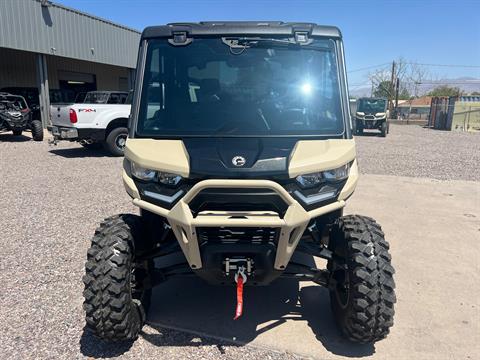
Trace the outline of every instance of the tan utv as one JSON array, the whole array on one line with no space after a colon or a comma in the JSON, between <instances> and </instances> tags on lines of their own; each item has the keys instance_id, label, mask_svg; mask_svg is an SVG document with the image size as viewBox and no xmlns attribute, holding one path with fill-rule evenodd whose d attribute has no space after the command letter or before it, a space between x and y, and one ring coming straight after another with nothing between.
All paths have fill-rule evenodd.
<instances>
[{"instance_id":1,"label":"tan utv","mask_svg":"<svg viewBox=\"0 0 480 360\"><path fill-rule=\"evenodd\" d=\"M236 287L237 307L231 313L242 321L244 285L246 304L252 287L268 285L281 278L292 278L325 286L329 288L331 306L339 328L349 340L368 344L384 338L393 324L395 296L389 245L380 226L373 218L357 215L343 215L344 204L354 191L359 175L350 120L342 39L338 28L306 23L261 22L175 23L146 28L141 38L135 91L123 166L123 180L126 190L140 210L140 215L124 214L107 218L96 231L87 257L84 294L87 328L99 337L108 340L136 339L146 319L152 287L174 277L197 275L209 283ZM327 259L326 269L313 267L302 261L306 256Z\"/></svg>"}]
</instances>

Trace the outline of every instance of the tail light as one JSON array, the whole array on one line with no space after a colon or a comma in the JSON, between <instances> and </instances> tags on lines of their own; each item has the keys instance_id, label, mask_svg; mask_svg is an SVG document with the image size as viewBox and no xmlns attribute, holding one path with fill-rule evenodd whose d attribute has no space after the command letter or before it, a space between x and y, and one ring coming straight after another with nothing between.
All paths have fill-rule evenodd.
<instances>
[{"instance_id":1,"label":"tail light","mask_svg":"<svg viewBox=\"0 0 480 360\"><path fill-rule=\"evenodd\" d=\"M77 120L77 115L74 109L70 109L69 112L70 121L72 124L77 123L78 119Z\"/></svg>"}]
</instances>

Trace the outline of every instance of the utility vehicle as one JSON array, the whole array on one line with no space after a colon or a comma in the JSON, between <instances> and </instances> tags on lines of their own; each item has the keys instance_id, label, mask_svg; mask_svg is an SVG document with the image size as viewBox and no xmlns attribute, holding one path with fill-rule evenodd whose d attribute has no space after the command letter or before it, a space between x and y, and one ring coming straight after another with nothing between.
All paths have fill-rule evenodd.
<instances>
[{"instance_id":1,"label":"utility vehicle","mask_svg":"<svg viewBox=\"0 0 480 360\"><path fill-rule=\"evenodd\" d=\"M87 148L99 148L102 144L113 156L122 156L128 132L127 125L131 107L131 97L128 92L108 91L93 91L87 93L82 103L70 104L56 104L51 106L51 119L52 125L48 127L53 136L52 143L56 145L58 141L62 140L79 142L83 146Z\"/></svg>"},{"instance_id":2,"label":"utility vehicle","mask_svg":"<svg viewBox=\"0 0 480 360\"><path fill-rule=\"evenodd\" d=\"M123 214L107 218L96 231L87 256L84 297L87 328L105 340L135 339L145 322L152 287L173 277L197 275L209 283L236 287L238 304L231 312L237 320L242 314L243 292L247 303L251 287L267 285L281 278L311 281L330 288L331 306L339 327L348 338L361 343L374 342L385 337L393 323L395 296L393 274L388 244L379 224L373 218L357 215L342 215L342 210L355 188L359 176L354 141L352 137L341 34L337 28L306 23L260 22L204 22L175 24L146 28L141 37L136 85L123 166L123 179L126 190L140 210L140 215ZM304 254L329 260L326 269L313 268L300 261ZM234 289L226 287L225 292L234 296Z\"/></svg>"},{"instance_id":3,"label":"utility vehicle","mask_svg":"<svg viewBox=\"0 0 480 360\"><path fill-rule=\"evenodd\" d=\"M5 131L12 131L14 135L18 136L22 134L22 131L31 130L33 140L38 141L42 141L44 136L43 131L43 127L41 121L34 118L32 113L25 100L22 96L9 94L9 93L0 92L0 132Z\"/></svg>"},{"instance_id":4,"label":"utility vehicle","mask_svg":"<svg viewBox=\"0 0 480 360\"><path fill-rule=\"evenodd\" d=\"M355 125L356 133L359 135L363 134L363 129L378 129L382 137L386 137L389 131L388 114L387 106L388 104L388 100L384 98L359 98L357 101L357 106L355 118Z\"/></svg>"}]
</instances>

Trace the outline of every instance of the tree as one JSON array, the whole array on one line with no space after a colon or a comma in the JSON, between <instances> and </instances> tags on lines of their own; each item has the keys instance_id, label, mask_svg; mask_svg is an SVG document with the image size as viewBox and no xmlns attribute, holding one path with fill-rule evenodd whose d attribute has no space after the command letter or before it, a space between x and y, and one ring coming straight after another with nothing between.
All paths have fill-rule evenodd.
<instances>
[{"instance_id":1,"label":"tree","mask_svg":"<svg viewBox=\"0 0 480 360\"><path fill-rule=\"evenodd\" d=\"M384 81L379 82L373 92L373 96L376 97L386 98L390 98L391 81L387 80L382 80Z\"/></svg>"},{"instance_id":2,"label":"tree","mask_svg":"<svg viewBox=\"0 0 480 360\"><path fill-rule=\"evenodd\" d=\"M411 96L409 92L406 87L402 87L399 93L399 100L408 100L412 97Z\"/></svg>"},{"instance_id":3,"label":"tree","mask_svg":"<svg viewBox=\"0 0 480 360\"><path fill-rule=\"evenodd\" d=\"M436 87L427 94L427 95L432 96L460 96L462 93L461 89L457 87L453 87L446 85L441 85Z\"/></svg>"},{"instance_id":4,"label":"tree","mask_svg":"<svg viewBox=\"0 0 480 360\"><path fill-rule=\"evenodd\" d=\"M376 87L373 92L373 96L375 97L390 98L391 81L386 80L381 82L376 86ZM400 84L399 95L399 100L409 100L411 97L410 93L407 88L406 86L402 86L402 84ZM393 95L392 100L395 96Z\"/></svg>"},{"instance_id":5,"label":"tree","mask_svg":"<svg viewBox=\"0 0 480 360\"><path fill-rule=\"evenodd\" d=\"M475 95L476 96L480 95L480 92L479 91L475 91L470 94L471 95Z\"/></svg>"}]
</instances>

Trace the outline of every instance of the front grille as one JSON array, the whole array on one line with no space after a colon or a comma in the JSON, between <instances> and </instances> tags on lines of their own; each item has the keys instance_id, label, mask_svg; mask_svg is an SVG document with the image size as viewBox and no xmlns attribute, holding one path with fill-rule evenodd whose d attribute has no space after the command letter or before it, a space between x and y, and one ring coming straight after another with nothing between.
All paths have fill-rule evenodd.
<instances>
[{"instance_id":1,"label":"front grille","mask_svg":"<svg viewBox=\"0 0 480 360\"><path fill-rule=\"evenodd\" d=\"M277 213L282 219L288 207L284 200L274 191L270 189L244 188L207 188L198 193L189 204L189 206L194 216L203 211L230 211L234 212L253 211L269 211Z\"/></svg>"},{"instance_id":2,"label":"front grille","mask_svg":"<svg viewBox=\"0 0 480 360\"><path fill-rule=\"evenodd\" d=\"M276 243L279 235L279 228L257 228L235 227L223 227L219 228L203 227L199 227L197 230L198 240L200 245L207 244L249 244L256 245L272 243Z\"/></svg>"},{"instance_id":3,"label":"front grille","mask_svg":"<svg viewBox=\"0 0 480 360\"><path fill-rule=\"evenodd\" d=\"M373 115L365 115L364 119L367 120L375 120L375 116Z\"/></svg>"}]
</instances>

